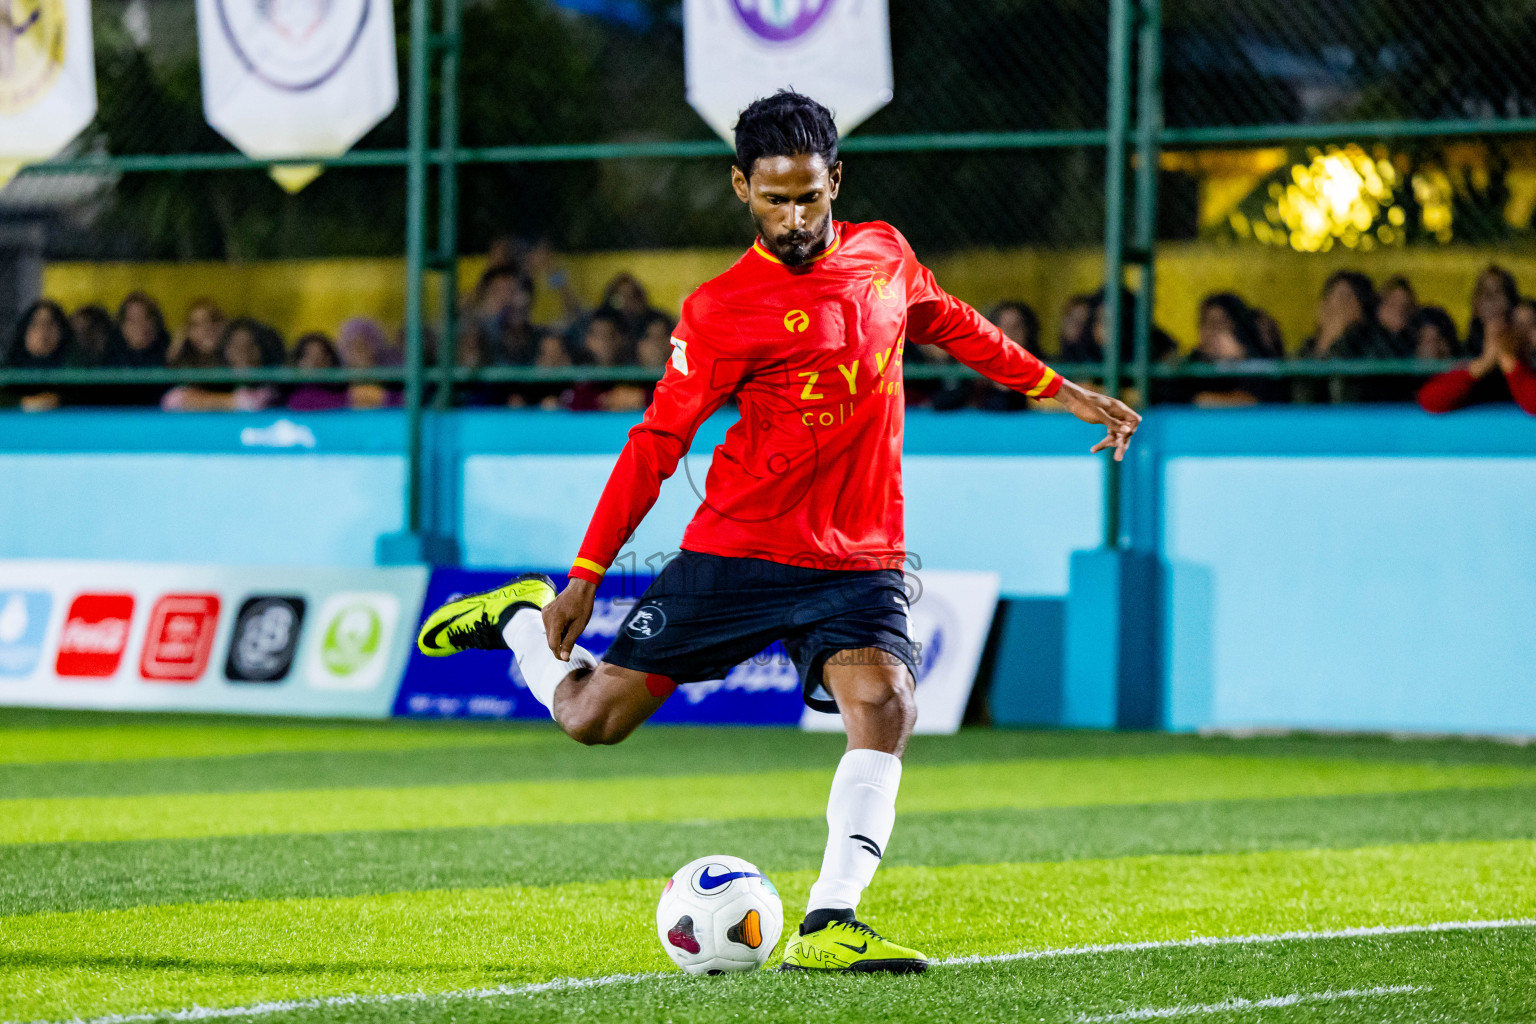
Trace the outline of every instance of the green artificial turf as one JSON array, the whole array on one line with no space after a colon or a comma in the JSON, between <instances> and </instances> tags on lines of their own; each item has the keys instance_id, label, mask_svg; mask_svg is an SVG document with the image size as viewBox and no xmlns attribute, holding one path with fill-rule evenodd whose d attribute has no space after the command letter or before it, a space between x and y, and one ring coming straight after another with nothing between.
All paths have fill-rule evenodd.
<instances>
[{"instance_id":1,"label":"green artificial turf","mask_svg":"<svg viewBox=\"0 0 1536 1024\"><path fill-rule=\"evenodd\" d=\"M703 822L639 822L257 836L94 843L14 844L0 847L0 915L233 899L268 899L504 885L543 885L665 875L705 849L748 853L765 871L806 870L819 866L827 833L823 818ZM1360 846L1470 839L1536 839L1536 789L1493 789L1293 799L905 814L886 850L886 864L925 866L1102 858L1165 853L1194 853Z\"/></svg>"},{"instance_id":2,"label":"green artificial turf","mask_svg":"<svg viewBox=\"0 0 1536 1024\"><path fill-rule=\"evenodd\" d=\"M1323 1000L1261 1011L1172 1015L1160 1019L1232 1022L1436 1022L1440 1024L1515 1024L1536 1019L1536 991L1529 982L1529 964L1536 960L1536 928L1503 931L1120 952L970 966L938 967L918 977L806 977L768 972L696 980L674 974L594 987L471 998L441 998L296 1010L254 1018L279 1024L478 1024L631 1021L709 1024L728 1020L763 1024L843 1024L871 1021L1085 1022L1102 1015L1208 1006L1230 1001L1379 988L1413 987L1413 993L1362 998Z\"/></svg>"},{"instance_id":3,"label":"green artificial turf","mask_svg":"<svg viewBox=\"0 0 1536 1024\"><path fill-rule=\"evenodd\" d=\"M460 785L98 797L0 799L0 843L91 841L518 824L799 817L824 804L830 780L827 766L790 771L489 783ZM903 773L898 812L1122 804L1536 785L1536 768L1500 765L1448 765L1171 755L1154 758L1026 760L910 767Z\"/></svg>"},{"instance_id":4,"label":"green artificial turf","mask_svg":"<svg viewBox=\"0 0 1536 1024\"><path fill-rule=\"evenodd\" d=\"M0 710L0 1024L246 1005L274 999L364 998L256 1016L273 1022L548 1021L1077 1021L1142 1010L1216 1021L1536 1020L1536 928L1321 939L1256 945L1129 950L937 967L921 978L685 977L671 968L654 937L652 910L663 878L682 862L712 851L749 856L775 878L793 922L822 855L824 797L843 738L778 730L647 729L616 749L582 749L545 724L331 722ZM1488 743L1317 737L1222 738L973 731L954 737L916 737L906 762L897 829L860 916L941 958L1294 930L1536 917L1536 750ZM454 996L453 992L554 981L548 991ZM583 980L636 972L645 977L593 986ZM1284 1006L1235 1004L1284 997Z\"/></svg>"},{"instance_id":5,"label":"green artificial turf","mask_svg":"<svg viewBox=\"0 0 1536 1024\"><path fill-rule=\"evenodd\" d=\"M0 996L0 1015L13 1019L139 1011L163 1005L227 1005L336 992L441 991L619 972L664 970L668 963L656 940L652 910L662 879L628 879L554 886L394 893L374 896L192 904L10 917L0 938L0 969L12 973L18 993ZM1301 851L925 868L888 867L861 909L876 924L940 957L1131 941L1536 916L1536 841L1371 847L1344 851ZM791 909L802 904L814 873L801 870L774 878Z\"/></svg>"}]
</instances>

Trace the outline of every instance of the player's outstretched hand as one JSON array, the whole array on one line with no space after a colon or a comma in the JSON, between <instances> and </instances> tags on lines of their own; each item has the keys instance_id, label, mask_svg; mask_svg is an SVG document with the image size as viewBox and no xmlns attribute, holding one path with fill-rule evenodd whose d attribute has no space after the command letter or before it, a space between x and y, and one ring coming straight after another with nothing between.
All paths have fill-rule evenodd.
<instances>
[{"instance_id":1,"label":"player's outstretched hand","mask_svg":"<svg viewBox=\"0 0 1536 1024\"><path fill-rule=\"evenodd\" d=\"M596 585L580 578L572 578L561 592L542 612L548 644L552 652L562 661L568 661L577 641L591 618L594 607Z\"/></svg>"},{"instance_id":2,"label":"player's outstretched hand","mask_svg":"<svg viewBox=\"0 0 1536 1024\"><path fill-rule=\"evenodd\" d=\"M1126 450L1141 421L1140 415L1118 399L1083 388L1069 381L1064 381L1054 399L1081 420L1088 423L1106 425L1106 437L1091 448L1091 453L1113 448L1116 461L1122 460Z\"/></svg>"}]
</instances>

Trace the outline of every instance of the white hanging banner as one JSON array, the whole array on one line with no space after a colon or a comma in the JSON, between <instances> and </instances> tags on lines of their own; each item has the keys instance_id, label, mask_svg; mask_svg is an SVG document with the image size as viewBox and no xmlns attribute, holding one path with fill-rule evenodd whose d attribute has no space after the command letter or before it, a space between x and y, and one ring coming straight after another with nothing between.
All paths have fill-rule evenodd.
<instances>
[{"instance_id":1,"label":"white hanging banner","mask_svg":"<svg viewBox=\"0 0 1536 1024\"><path fill-rule=\"evenodd\" d=\"M692 107L726 142L733 142L732 128L740 111L753 101L787 87L810 96L832 110L841 135L849 132L892 99L893 85L886 0L684 0L684 19L687 99Z\"/></svg>"},{"instance_id":2,"label":"white hanging banner","mask_svg":"<svg viewBox=\"0 0 1536 1024\"><path fill-rule=\"evenodd\" d=\"M57 154L92 121L97 107L90 5L88 0L0 0L0 188L27 164L41 162Z\"/></svg>"},{"instance_id":3,"label":"white hanging banner","mask_svg":"<svg viewBox=\"0 0 1536 1024\"><path fill-rule=\"evenodd\" d=\"M211 126L248 156L265 159L313 155L341 155L395 108L398 97L398 72L391 0L196 0L205 117ZM318 165L307 168L280 168L273 173L291 191L308 183L319 171Z\"/></svg>"}]
</instances>

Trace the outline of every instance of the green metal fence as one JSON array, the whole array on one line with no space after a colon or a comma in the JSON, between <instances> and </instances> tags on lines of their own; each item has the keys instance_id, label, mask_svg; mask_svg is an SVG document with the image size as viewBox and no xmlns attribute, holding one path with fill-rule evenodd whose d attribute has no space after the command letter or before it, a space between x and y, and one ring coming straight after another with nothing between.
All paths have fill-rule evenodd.
<instances>
[{"instance_id":1,"label":"green metal fence","mask_svg":"<svg viewBox=\"0 0 1536 1024\"><path fill-rule=\"evenodd\" d=\"M1304 156L1307 146L1392 143L1403 148L1406 175L1451 169L1445 147L1474 140L1496 165L1536 130L1536 10L1513 4L1459 10L1430 0L1166 0L1018 0L905 0L891 5L897 97L843 146L876 189L848 189L841 215L890 218L929 249L981 244L1103 245L1105 281L1128 281L1135 314L1123 320L1119 289L1105 294L1111 334L1102 365L1062 365L1115 391L1129 381L1144 398L1156 380L1182 376L1343 377L1440 371L1440 362L1309 360L1212 367L1162 365L1150 351L1159 240L1197 237L1187 183L1164 169L1165 151L1270 145ZM484 244L500 216L538 232L552 216L569 247L729 243L740 230L722 169L729 153L683 103L681 41L675 2L642 0L622 6L621 28L555 11L543 0L395 0L405 86L401 107L346 156L293 161L326 164L327 174L308 196L283 200L263 178L267 165L232 152L200 122L190 0L155 0L145 33L172 42L158 55L130 29L142 1L95 0L104 102L98 122L70 156L27 170L27 175L111 175L119 191L162 189L160 236L140 231L154 255L262 255L263 244L306 244L305 219L326 203L358 208L360 247L383 252L398 241L406 256L406 365L399 370L341 371L303 379L402 382L409 427L407 526L417 554L447 555L433 540L449 533L426 498L421 438L454 382L592 380L593 369L457 368L453 301L443 303L435 365L425 362L428 280L437 276L443 295L458 295L458 253ZM0 368L0 385L184 382L296 382L296 371L19 371ZM1531 224L1508 224L1507 195L1472 176L1460 186L1446 177L1466 236L1497 241L1525 238ZM234 221L203 232L223 207L247 205L252 223L279 201L288 241L266 242ZM1106 460L1106 545L1119 544L1118 470ZM910 367L913 379L966 375L962 367ZM601 380L646 379L647 371L626 368L601 372ZM1239 208L1230 224L1258 224L1268 214ZM1129 366L1115 335L1134 324ZM1264 230L1282 242L1293 237L1279 220ZM656 201L657 188L688 197L685 203Z\"/></svg>"}]
</instances>

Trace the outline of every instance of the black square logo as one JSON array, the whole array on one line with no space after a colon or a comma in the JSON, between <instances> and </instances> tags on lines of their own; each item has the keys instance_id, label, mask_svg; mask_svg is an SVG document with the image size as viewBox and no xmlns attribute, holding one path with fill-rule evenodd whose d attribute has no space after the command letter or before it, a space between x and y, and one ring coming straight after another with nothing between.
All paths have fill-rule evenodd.
<instances>
[{"instance_id":1,"label":"black square logo","mask_svg":"<svg viewBox=\"0 0 1536 1024\"><path fill-rule=\"evenodd\" d=\"M225 668L226 678L232 682L277 683L287 678L299 644L306 605L303 597L258 595L249 598L241 605L233 630Z\"/></svg>"}]
</instances>

